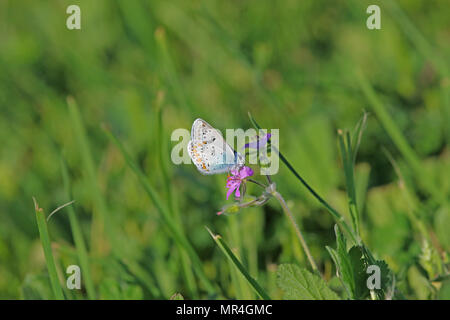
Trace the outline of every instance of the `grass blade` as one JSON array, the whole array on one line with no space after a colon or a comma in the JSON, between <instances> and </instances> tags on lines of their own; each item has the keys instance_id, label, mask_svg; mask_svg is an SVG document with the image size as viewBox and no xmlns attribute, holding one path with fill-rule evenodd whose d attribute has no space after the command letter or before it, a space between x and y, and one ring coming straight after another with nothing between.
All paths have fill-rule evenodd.
<instances>
[{"instance_id":1,"label":"grass blade","mask_svg":"<svg viewBox=\"0 0 450 320\"><path fill-rule=\"evenodd\" d=\"M76 102L72 97L68 97L67 102L70 116L73 126L74 131L78 144L83 165L90 183L89 183L94 204L94 211L92 225L91 249L96 253L104 251L105 240L107 239L110 243L112 249L117 251L120 247L120 243L116 241L110 226L110 219L106 219L107 207L99 186L96 175L96 171L92 155L90 149L84 125Z\"/></svg>"},{"instance_id":2,"label":"grass blade","mask_svg":"<svg viewBox=\"0 0 450 320\"><path fill-rule=\"evenodd\" d=\"M409 39L416 47L420 53L434 65L435 69L442 77L446 77L448 74L448 66L446 62L439 54L439 50L436 50L421 33L406 14L402 8L394 1L390 1L386 3L386 6L391 13L395 17L394 21L397 22L405 34Z\"/></svg>"},{"instance_id":3,"label":"grass blade","mask_svg":"<svg viewBox=\"0 0 450 320\"><path fill-rule=\"evenodd\" d=\"M244 251L242 245L241 233L239 227L242 224L237 220L243 216L240 215L230 215L227 220L228 224L229 234L229 238L233 240L232 246L235 248L235 252L243 258L242 252ZM239 299L248 300L254 299L254 292L250 287L245 279L239 275L238 271L234 268L230 268L232 280L236 288L236 297L239 301ZM230 266L231 265L231 261L229 261Z\"/></svg>"},{"instance_id":4,"label":"grass blade","mask_svg":"<svg viewBox=\"0 0 450 320\"><path fill-rule=\"evenodd\" d=\"M433 197L440 203L445 203L446 199L444 194L438 189L428 175L422 170L422 166L419 158L411 147L402 133L379 99L371 85L362 72L357 72L358 83L363 93L372 107L382 125L413 171L417 179L430 194Z\"/></svg>"},{"instance_id":5,"label":"grass blade","mask_svg":"<svg viewBox=\"0 0 450 320\"><path fill-rule=\"evenodd\" d=\"M359 218L357 210L356 199L355 185L354 178L354 164L353 160L355 156L352 150L352 144L349 132L345 132L345 141L344 138L344 133L342 130L338 130L339 143L342 159L346 181L347 191L349 206L350 215L352 219L352 224L355 231L357 237L361 236L360 235L359 230Z\"/></svg>"},{"instance_id":6,"label":"grass blade","mask_svg":"<svg viewBox=\"0 0 450 320\"><path fill-rule=\"evenodd\" d=\"M74 209L73 206L68 206L68 214L72 233L76 249L82 272L88 298L91 300L96 299L96 295L93 281L91 275L88 255L87 250L79 222ZM65 191L67 199L72 199L72 194L69 176L67 166L62 157L61 160L61 168L64 186Z\"/></svg>"},{"instance_id":7,"label":"grass blade","mask_svg":"<svg viewBox=\"0 0 450 320\"><path fill-rule=\"evenodd\" d=\"M122 259L121 261L130 272L140 281L145 285L151 294L154 300L155 299L164 299L159 289L156 285L154 280L153 279L148 273L146 269L144 268L138 263L133 260L126 259Z\"/></svg>"},{"instance_id":8,"label":"grass blade","mask_svg":"<svg viewBox=\"0 0 450 320\"><path fill-rule=\"evenodd\" d=\"M167 38L165 30L163 27L158 27L155 32L155 39L158 55L158 61L162 70L163 79L167 85L167 87L171 89L171 92L176 100L176 104L181 108L189 110L192 113L194 113L192 106L180 80L177 71L170 53L168 46Z\"/></svg>"},{"instance_id":9,"label":"grass blade","mask_svg":"<svg viewBox=\"0 0 450 320\"><path fill-rule=\"evenodd\" d=\"M346 222L343 216L335 209L322 198L297 172L290 163L283 155L282 153L273 146L271 150L277 152L280 159L288 168L294 175L322 205L326 208L333 217L338 225L344 229L352 239L354 243L358 243L357 239L351 229ZM262 129L261 128L251 115L249 112L248 115L252 124L256 130Z\"/></svg>"},{"instance_id":10,"label":"grass blade","mask_svg":"<svg viewBox=\"0 0 450 320\"><path fill-rule=\"evenodd\" d=\"M35 209L36 218L42 245L49 275L52 289L55 299L60 300L64 300L64 297L61 285L58 278L56 267L51 247L50 238L48 232L47 224L43 208L39 208L38 204L35 198L33 198Z\"/></svg>"},{"instance_id":11,"label":"grass blade","mask_svg":"<svg viewBox=\"0 0 450 320\"><path fill-rule=\"evenodd\" d=\"M178 207L173 196L173 189L171 183L170 184L171 178L166 164L170 162L167 158L168 151L164 142L168 141L164 135L164 129L162 117L163 117L163 107L162 107L164 95L162 91L158 92L157 105L158 132L157 133L158 138L159 160L161 171L163 177L164 185L168 200L168 204L171 215L181 231L184 233L182 221ZM183 272L183 276L185 280L187 288L194 299L198 297L198 289L195 282L195 278L191 266L191 262L188 255L184 250L180 250L181 267ZM180 247L180 245L176 244Z\"/></svg>"},{"instance_id":12,"label":"grass blade","mask_svg":"<svg viewBox=\"0 0 450 320\"><path fill-rule=\"evenodd\" d=\"M368 114L367 112L364 112L362 117L361 118L358 122L353 133L351 140L352 145L351 143L352 152L353 152L352 156L353 166L354 164L355 166L357 153L362 139L362 135L366 127Z\"/></svg>"},{"instance_id":13,"label":"grass blade","mask_svg":"<svg viewBox=\"0 0 450 320\"><path fill-rule=\"evenodd\" d=\"M84 168L87 173L87 177L90 181L91 191L94 204L94 210L91 243L91 250L97 253L107 250L106 246L109 245L112 251L112 256L118 260L126 260L130 269L139 270L139 263L128 257L128 253L121 240L122 234L115 232L114 233L111 214L106 220L106 215L108 211L107 205L100 188L96 175L96 170L80 112L76 103L72 97L68 97L67 100L70 115L74 128L75 135L77 139ZM144 281L152 294L157 293L153 285L148 281L149 277L144 275L146 281ZM137 276L141 276L146 272L142 269Z\"/></svg>"},{"instance_id":14,"label":"grass blade","mask_svg":"<svg viewBox=\"0 0 450 320\"><path fill-rule=\"evenodd\" d=\"M222 239L220 235L214 235L209 228L205 227L213 239L225 255L234 265L246 279L260 297L265 300L270 300L270 298L263 288L261 287L255 279L253 279L246 269L228 246Z\"/></svg>"},{"instance_id":15,"label":"grass blade","mask_svg":"<svg viewBox=\"0 0 450 320\"><path fill-rule=\"evenodd\" d=\"M212 284L206 276L204 272L202 263L199 257L170 214L168 209L162 201L156 191L150 183L148 179L145 175L135 163L122 144L109 130L105 129L105 133L113 144L119 149L127 164L130 167L137 177L139 181L157 209L160 218L163 223L169 230L173 236L175 241L184 249L190 258L196 271L198 276L203 283L206 289L209 293L214 294L215 290Z\"/></svg>"}]
</instances>

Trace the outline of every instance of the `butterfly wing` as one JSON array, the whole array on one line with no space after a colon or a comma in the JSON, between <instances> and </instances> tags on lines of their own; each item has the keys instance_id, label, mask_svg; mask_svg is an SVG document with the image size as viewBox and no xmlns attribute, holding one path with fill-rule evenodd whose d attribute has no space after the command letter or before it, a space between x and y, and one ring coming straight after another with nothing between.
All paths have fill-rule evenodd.
<instances>
[{"instance_id":1,"label":"butterfly wing","mask_svg":"<svg viewBox=\"0 0 450 320\"><path fill-rule=\"evenodd\" d=\"M215 174L224 173L229 171L237 166L242 166L245 162L243 157L232 149L225 141L221 133L210 125L205 121L201 119L196 119L193 124L191 131L191 140L188 144L188 153L199 171L203 174Z\"/></svg>"},{"instance_id":2,"label":"butterfly wing","mask_svg":"<svg viewBox=\"0 0 450 320\"><path fill-rule=\"evenodd\" d=\"M195 141L191 140L188 144L188 152L192 160L196 166L199 171L203 174L215 174L228 172L230 170L234 167L234 164L227 164L223 162L224 157L225 159L223 150L217 149L213 145L209 144L205 144L201 141Z\"/></svg>"}]
</instances>

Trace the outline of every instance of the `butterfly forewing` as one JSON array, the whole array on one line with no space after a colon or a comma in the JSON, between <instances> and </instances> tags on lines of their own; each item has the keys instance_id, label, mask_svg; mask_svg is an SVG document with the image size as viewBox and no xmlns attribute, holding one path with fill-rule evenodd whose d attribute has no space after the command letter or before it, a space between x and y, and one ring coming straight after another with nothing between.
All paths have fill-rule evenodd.
<instances>
[{"instance_id":1,"label":"butterfly forewing","mask_svg":"<svg viewBox=\"0 0 450 320\"><path fill-rule=\"evenodd\" d=\"M243 165L244 161L243 157L232 149L225 141L221 133L202 119L196 119L193 124L191 131L191 140L188 145L188 152L192 160L202 174L215 174L228 172L234 167Z\"/></svg>"}]
</instances>

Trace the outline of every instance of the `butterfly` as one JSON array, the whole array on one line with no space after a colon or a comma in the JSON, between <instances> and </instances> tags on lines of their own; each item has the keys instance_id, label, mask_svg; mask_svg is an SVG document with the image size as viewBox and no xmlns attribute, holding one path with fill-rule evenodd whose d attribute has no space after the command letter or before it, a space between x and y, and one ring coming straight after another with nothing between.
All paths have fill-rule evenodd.
<instances>
[{"instance_id":1,"label":"butterfly","mask_svg":"<svg viewBox=\"0 0 450 320\"><path fill-rule=\"evenodd\" d=\"M239 170L245 163L245 158L239 153L234 150L224 139L220 131L214 128L204 120L198 118L193 123L191 131L191 140L188 142L187 149L189 155L199 171L203 174L216 174L225 173L234 170Z\"/></svg>"}]
</instances>

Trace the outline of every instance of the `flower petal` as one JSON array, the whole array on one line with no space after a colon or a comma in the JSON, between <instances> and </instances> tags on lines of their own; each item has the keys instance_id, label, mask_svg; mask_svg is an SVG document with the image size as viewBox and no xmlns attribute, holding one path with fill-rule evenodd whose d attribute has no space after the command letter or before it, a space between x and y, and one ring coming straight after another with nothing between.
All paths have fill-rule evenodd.
<instances>
[{"instance_id":1,"label":"flower petal","mask_svg":"<svg viewBox=\"0 0 450 320\"><path fill-rule=\"evenodd\" d=\"M269 132L262 137L259 139L258 139L255 141L245 144L243 148L246 149L244 148L258 149L265 146L269 139L270 139L271 135Z\"/></svg>"},{"instance_id":2,"label":"flower petal","mask_svg":"<svg viewBox=\"0 0 450 320\"><path fill-rule=\"evenodd\" d=\"M240 179L244 179L245 178L253 175L254 173L252 169L249 167L245 166L240 170L239 175Z\"/></svg>"},{"instance_id":3,"label":"flower petal","mask_svg":"<svg viewBox=\"0 0 450 320\"><path fill-rule=\"evenodd\" d=\"M229 188L228 193L227 191L226 199L228 200L230 195L232 194L234 190L238 189L239 191L240 181L239 183L235 183L229 186L226 187Z\"/></svg>"},{"instance_id":4,"label":"flower petal","mask_svg":"<svg viewBox=\"0 0 450 320\"><path fill-rule=\"evenodd\" d=\"M239 198L241 194L240 195L240 190L239 185L235 192L235 196L238 198Z\"/></svg>"}]
</instances>

